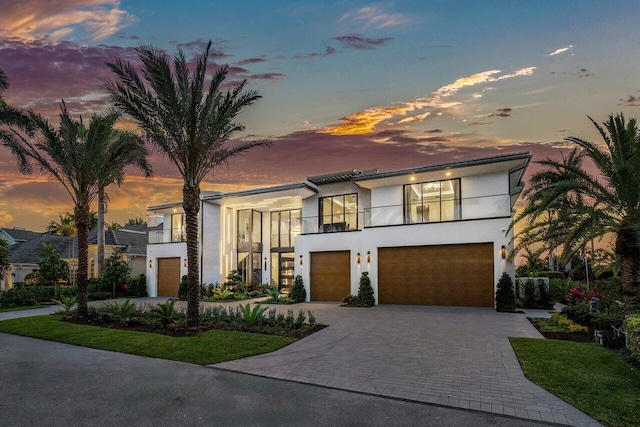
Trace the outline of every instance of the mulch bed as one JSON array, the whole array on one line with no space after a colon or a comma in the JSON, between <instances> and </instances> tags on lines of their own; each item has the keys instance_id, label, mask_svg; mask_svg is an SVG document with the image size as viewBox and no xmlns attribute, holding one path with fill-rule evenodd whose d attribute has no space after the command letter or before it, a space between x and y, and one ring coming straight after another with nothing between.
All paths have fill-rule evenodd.
<instances>
[{"instance_id":1,"label":"mulch bed","mask_svg":"<svg viewBox=\"0 0 640 427\"><path fill-rule=\"evenodd\" d=\"M541 327L534 321L530 317L528 319L532 324L545 338L550 339L554 339L571 341L578 342L594 342L593 330L591 329L587 332L548 332L542 331Z\"/></svg>"},{"instance_id":2,"label":"mulch bed","mask_svg":"<svg viewBox=\"0 0 640 427\"><path fill-rule=\"evenodd\" d=\"M288 330L284 334L282 329L268 326L262 326L239 328L232 324L224 323L201 323L195 326L190 327L183 325L170 324L165 328L157 324L147 324L138 322L124 323L117 321L106 321L98 323L76 318L66 318L62 321L83 325L102 327L106 328L151 333L160 334L175 337L187 337L192 336L198 333L214 329L223 330L231 330L241 332L256 333L285 336L296 338L303 338L326 327L328 325L316 324L312 326L306 325L304 328Z\"/></svg>"}]
</instances>

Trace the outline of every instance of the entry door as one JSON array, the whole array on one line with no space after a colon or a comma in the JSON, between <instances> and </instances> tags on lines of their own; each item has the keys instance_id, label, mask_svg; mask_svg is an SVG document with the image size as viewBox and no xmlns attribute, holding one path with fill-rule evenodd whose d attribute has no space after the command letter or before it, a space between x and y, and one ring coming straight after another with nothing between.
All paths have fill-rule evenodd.
<instances>
[{"instance_id":1,"label":"entry door","mask_svg":"<svg viewBox=\"0 0 640 427\"><path fill-rule=\"evenodd\" d=\"M157 278L158 290L158 296L173 297L177 297L181 278L180 275L180 257L174 258L158 258L158 274Z\"/></svg>"}]
</instances>

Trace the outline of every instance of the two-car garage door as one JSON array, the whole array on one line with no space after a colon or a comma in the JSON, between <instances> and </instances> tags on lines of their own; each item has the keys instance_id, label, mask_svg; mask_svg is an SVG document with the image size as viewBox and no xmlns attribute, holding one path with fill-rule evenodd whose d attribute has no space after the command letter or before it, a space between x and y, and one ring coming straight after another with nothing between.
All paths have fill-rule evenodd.
<instances>
[{"instance_id":1,"label":"two-car garage door","mask_svg":"<svg viewBox=\"0 0 640 427\"><path fill-rule=\"evenodd\" d=\"M378 293L379 303L386 304L437 305L444 306L475 306L494 307L494 256L493 243L474 244L440 245L378 248ZM349 251L311 253L310 286L312 301L340 301L350 293L351 259Z\"/></svg>"},{"instance_id":2,"label":"two-car garage door","mask_svg":"<svg viewBox=\"0 0 640 427\"><path fill-rule=\"evenodd\" d=\"M492 243L446 245L378 248L378 262L379 302L383 304L400 304L458 306L475 306L494 307L494 256Z\"/></svg>"}]
</instances>

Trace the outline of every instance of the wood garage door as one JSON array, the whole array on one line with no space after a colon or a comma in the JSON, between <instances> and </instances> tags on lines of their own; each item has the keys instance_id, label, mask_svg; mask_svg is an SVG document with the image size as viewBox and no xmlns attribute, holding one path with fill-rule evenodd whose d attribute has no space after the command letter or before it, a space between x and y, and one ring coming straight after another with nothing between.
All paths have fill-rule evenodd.
<instances>
[{"instance_id":1,"label":"wood garage door","mask_svg":"<svg viewBox=\"0 0 640 427\"><path fill-rule=\"evenodd\" d=\"M310 264L310 301L343 301L346 296L350 294L350 251L333 251L331 252L316 252L310 254L311 261Z\"/></svg>"},{"instance_id":2,"label":"wood garage door","mask_svg":"<svg viewBox=\"0 0 640 427\"><path fill-rule=\"evenodd\" d=\"M157 278L158 290L157 296L174 297L178 297L178 291L181 278L180 275L180 257L176 258L158 258L158 274Z\"/></svg>"},{"instance_id":3,"label":"wood garage door","mask_svg":"<svg viewBox=\"0 0 640 427\"><path fill-rule=\"evenodd\" d=\"M494 264L493 243L449 245L384 248L378 248L378 259L379 302L389 304L435 305L446 306L475 306L494 307Z\"/></svg>"}]
</instances>

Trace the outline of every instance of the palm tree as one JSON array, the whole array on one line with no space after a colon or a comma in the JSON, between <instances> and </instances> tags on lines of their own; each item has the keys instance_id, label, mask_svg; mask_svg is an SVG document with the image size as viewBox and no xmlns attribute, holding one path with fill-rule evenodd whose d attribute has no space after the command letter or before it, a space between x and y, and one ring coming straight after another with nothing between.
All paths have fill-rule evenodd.
<instances>
[{"instance_id":1,"label":"palm tree","mask_svg":"<svg viewBox=\"0 0 640 427\"><path fill-rule=\"evenodd\" d=\"M148 153L142 138L130 131L115 131L102 147L101 154L101 167L98 172L98 201L97 224L97 245L98 249L97 260L98 272L102 272L104 264L105 252L105 226L104 222L105 208L105 203L108 198L106 192L106 187L114 183L120 186L124 179L126 167L133 166L144 172L146 177L150 177L152 173L152 167L147 161ZM112 113L114 119L118 120L119 114Z\"/></svg>"},{"instance_id":2,"label":"palm tree","mask_svg":"<svg viewBox=\"0 0 640 427\"><path fill-rule=\"evenodd\" d=\"M9 105L6 103L3 97L3 93L9 88L9 82L7 76L1 68L0 71L0 125L14 126L23 130L28 130L30 126L30 122L26 114L19 109ZM0 142L4 143L8 143L13 140L13 132L6 129L0 128Z\"/></svg>"},{"instance_id":3,"label":"palm tree","mask_svg":"<svg viewBox=\"0 0 640 427\"><path fill-rule=\"evenodd\" d=\"M73 213L66 212L64 216L59 215L59 221L53 220L49 223L45 231L47 233L73 237L77 236L77 231L75 218L75 214ZM95 211L90 211L89 216L90 230L96 230L98 225L98 213Z\"/></svg>"},{"instance_id":4,"label":"palm tree","mask_svg":"<svg viewBox=\"0 0 640 427\"><path fill-rule=\"evenodd\" d=\"M93 115L87 128L81 121L76 121L71 118L63 101L61 102L60 126L56 130L46 119L33 112L27 113L32 126L32 132L20 132L20 129L12 128L11 137L5 143L17 159L20 171L26 174L32 174L35 165L48 174L55 180L62 184L74 202L74 216L77 229L78 251L78 305L77 314L82 318L88 315L87 301L88 265L88 235L90 227L90 206L97 194L99 187L98 175L103 157L101 152L106 143L113 137L116 117L112 115Z\"/></svg>"},{"instance_id":5,"label":"palm tree","mask_svg":"<svg viewBox=\"0 0 640 427\"><path fill-rule=\"evenodd\" d=\"M565 259L582 248L591 240L602 237L609 233L615 234L615 253L619 257L622 289L626 313L631 313L640 308L640 137L635 118L626 122L622 113L612 116L601 126L589 117L604 141L603 146L575 137L565 139L576 144L582 149L574 149L566 160L559 162L549 159L539 162L546 168L533 175L527 193L528 205L515 221L527 218L530 224L536 223L550 208L556 208L561 204L564 217L561 224L566 228L563 243L563 258ZM599 172L599 176L591 176L582 164L586 158L591 160Z\"/></svg>"},{"instance_id":6,"label":"palm tree","mask_svg":"<svg viewBox=\"0 0 640 427\"><path fill-rule=\"evenodd\" d=\"M171 59L162 51L150 46L141 46L135 49L142 64L140 73L136 65L121 58L111 59L106 63L116 76L115 80L106 82L106 86L116 107L133 118L150 140L177 168L183 179L183 205L186 225L188 269L188 323L193 324L199 320L198 216L200 208L200 183L218 165L226 164L229 159L254 147L271 145L268 141L248 141L231 144L228 138L245 127L235 120L240 112L260 98L257 92L244 89L246 81L236 85L225 92L221 92L229 69L225 66L218 68L211 77L208 89L207 64L211 43L210 41L202 55L195 60L195 66L190 71L182 49Z\"/></svg>"}]
</instances>

